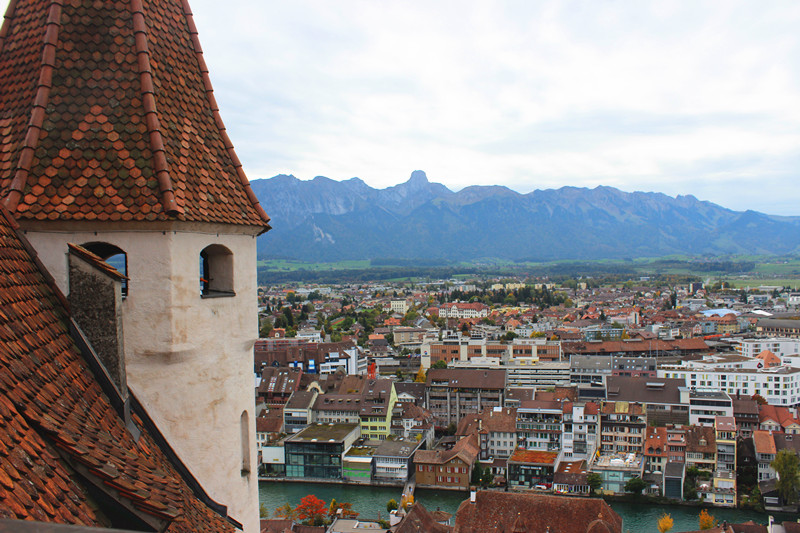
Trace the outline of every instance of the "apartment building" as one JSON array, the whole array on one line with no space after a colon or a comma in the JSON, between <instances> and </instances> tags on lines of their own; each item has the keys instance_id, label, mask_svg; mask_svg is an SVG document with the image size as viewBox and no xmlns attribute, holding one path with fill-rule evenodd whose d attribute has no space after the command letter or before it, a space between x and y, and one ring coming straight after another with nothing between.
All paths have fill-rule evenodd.
<instances>
[{"instance_id":1,"label":"apartment building","mask_svg":"<svg viewBox=\"0 0 800 533\"><path fill-rule=\"evenodd\" d=\"M562 406L563 418L563 428L561 441L564 459L568 461L585 460L593 456L598 446L599 422L599 404L592 402L581 403L575 402L564 402Z\"/></svg>"},{"instance_id":2,"label":"apartment building","mask_svg":"<svg viewBox=\"0 0 800 533\"><path fill-rule=\"evenodd\" d=\"M698 390L711 390L724 391L731 395L752 396L757 394L763 397L771 405L790 407L800 406L800 369L787 366L780 366L771 368L749 369L711 368L700 370L690 368L685 365L664 365L658 369L658 377L683 379L687 387Z\"/></svg>"},{"instance_id":3,"label":"apartment building","mask_svg":"<svg viewBox=\"0 0 800 533\"><path fill-rule=\"evenodd\" d=\"M632 453L641 454L644 441L645 428L647 427L647 420L644 407L640 404L622 401L616 402L610 401L602 404L600 412L600 450L602 454L619 453Z\"/></svg>"},{"instance_id":4,"label":"apartment building","mask_svg":"<svg viewBox=\"0 0 800 533\"><path fill-rule=\"evenodd\" d=\"M425 407L433 414L435 423L438 427L446 427L451 423L457 425L461 418L468 414L476 414L486 408L503 407L505 398L506 376L505 370L451 369L430 369L427 374L425 396Z\"/></svg>"}]
</instances>

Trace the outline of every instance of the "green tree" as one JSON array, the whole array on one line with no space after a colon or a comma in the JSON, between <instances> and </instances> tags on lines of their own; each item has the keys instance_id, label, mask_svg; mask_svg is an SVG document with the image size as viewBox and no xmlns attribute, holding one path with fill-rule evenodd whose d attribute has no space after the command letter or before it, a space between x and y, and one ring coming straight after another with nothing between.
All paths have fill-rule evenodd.
<instances>
[{"instance_id":1,"label":"green tree","mask_svg":"<svg viewBox=\"0 0 800 533\"><path fill-rule=\"evenodd\" d=\"M481 462L477 460L476 461L473 467L470 483L474 485L480 485L483 472L483 468Z\"/></svg>"},{"instance_id":2,"label":"green tree","mask_svg":"<svg viewBox=\"0 0 800 533\"><path fill-rule=\"evenodd\" d=\"M436 369L446 369L447 365L446 361L442 360L438 360L431 365L431 368Z\"/></svg>"},{"instance_id":3,"label":"green tree","mask_svg":"<svg viewBox=\"0 0 800 533\"><path fill-rule=\"evenodd\" d=\"M770 465L778 475L777 489L785 504L789 505L797 501L798 491L800 488L800 460L794 451L788 449L784 449L779 451L775 458Z\"/></svg>"},{"instance_id":4,"label":"green tree","mask_svg":"<svg viewBox=\"0 0 800 533\"><path fill-rule=\"evenodd\" d=\"M387 512L398 509L398 503L395 499L391 499L387 502L386 506Z\"/></svg>"},{"instance_id":5,"label":"green tree","mask_svg":"<svg viewBox=\"0 0 800 533\"><path fill-rule=\"evenodd\" d=\"M587 483L593 492L597 490L602 487L603 480L601 474L594 472L587 474Z\"/></svg>"},{"instance_id":6,"label":"green tree","mask_svg":"<svg viewBox=\"0 0 800 533\"><path fill-rule=\"evenodd\" d=\"M625 483L624 490L635 495L641 495L642 491L647 487L647 483L639 477L633 477Z\"/></svg>"}]
</instances>

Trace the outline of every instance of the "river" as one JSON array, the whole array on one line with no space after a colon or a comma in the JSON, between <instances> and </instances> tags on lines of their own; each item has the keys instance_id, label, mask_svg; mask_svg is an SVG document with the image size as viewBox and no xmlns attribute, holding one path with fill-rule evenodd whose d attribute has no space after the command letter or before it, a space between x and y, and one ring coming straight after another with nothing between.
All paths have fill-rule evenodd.
<instances>
[{"instance_id":1,"label":"river","mask_svg":"<svg viewBox=\"0 0 800 533\"><path fill-rule=\"evenodd\" d=\"M386 503L391 499L400 500L401 487L377 487L349 485L262 481L259 486L261 503L271 512L276 508L288 502L293 506L297 505L302 497L313 494L327 503L333 498L340 502L350 502L361 518L387 518ZM658 518L668 512L674 521L673 533L697 530L700 508L681 506L663 506L614 502L610 505L623 519L625 532L636 533L655 532ZM462 501L468 497L467 493L418 489L415 492L416 501L420 502L429 510L441 509L454 515ZM768 515L751 511L715 508L708 508L709 513L720 521L725 520L734 524L752 520L758 523L767 524ZM776 516L777 520L797 520L798 516Z\"/></svg>"}]
</instances>

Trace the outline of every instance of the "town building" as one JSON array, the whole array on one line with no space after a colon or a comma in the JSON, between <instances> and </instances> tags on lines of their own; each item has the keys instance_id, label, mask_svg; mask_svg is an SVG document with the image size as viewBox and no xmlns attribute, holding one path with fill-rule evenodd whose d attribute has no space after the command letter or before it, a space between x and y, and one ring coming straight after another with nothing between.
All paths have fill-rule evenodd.
<instances>
[{"instance_id":1,"label":"town building","mask_svg":"<svg viewBox=\"0 0 800 533\"><path fill-rule=\"evenodd\" d=\"M416 469L416 486L422 488L430 488L464 490L469 489L474 464L480 452L480 447L477 435L473 434L459 439L452 448L448 450L437 449L431 450L417 450L414 455L414 462Z\"/></svg>"},{"instance_id":2,"label":"town building","mask_svg":"<svg viewBox=\"0 0 800 533\"><path fill-rule=\"evenodd\" d=\"M423 441L415 439L400 439L383 441L373 452L373 460L374 468L373 481L402 484L407 481L414 470L413 458L416 452L423 447Z\"/></svg>"},{"instance_id":3,"label":"town building","mask_svg":"<svg viewBox=\"0 0 800 533\"><path fill-rule=\"evenodd\" d=\"M506 381L506 374L504 370L450 369L431 369L427 372L425 398L425 406L433 415L436 426L446 427L451 423L457 425L462 417L471 413L475 414L486 408L500 407L504 405Z\"/></svg>"},{"instance_id":4,"label":"town building","mask_svg":"<svg viewBox=\"0 0 800 533\"><path fill-rule=\"evenodd\" d=\"M546 532L597 533L601 532L623 533L622 518L604 501L596 498L577 498L538 494L489 491L477 491L461 504L456 514L455 533L485 533L490 531L527 532Z\"/></svg>"},{"instance_id":5,"label":"town building","mask_svg":"<svg viewBox=\"0 0 800 533\"><path fill-rule=\"evenodd\" d=\"M507 482L509 487L516 489L528 489L539 488L543 490L549 489L553 485L555 471L558 463L559 451L545 451L529 450L522 448L516 448L507 461Z\"/></svg>"},{"instance_id":6,"label":"town building","mask_svg":"<svg viewBox=\"0 0 800 533\"><path fill-rule=\"evenodd\" d=\"M344 479L343 464L346 453L360 436L360 429L358 424L314 424L287 438L284 442L286 466L286 477L291 478L320 479L325 480Z\"/></svg>"}]
</instances>

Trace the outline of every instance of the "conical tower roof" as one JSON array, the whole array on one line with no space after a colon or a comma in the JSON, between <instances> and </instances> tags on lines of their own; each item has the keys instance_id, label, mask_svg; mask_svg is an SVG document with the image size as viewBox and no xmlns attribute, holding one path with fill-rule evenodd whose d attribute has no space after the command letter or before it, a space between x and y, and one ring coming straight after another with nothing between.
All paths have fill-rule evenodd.
<instances>
[{"instance_id":1,"label":"conical tower roof","mask_svg":"<svg viewBox=\"0 0 800 533\"><path fill-rule=\"evenodd\" d=\"M221 119L187 0L11 0L0 35L0 202L19 219L42 220L151 221L178 220L268 227L268 218L251 189Z\"/></svg>"}]
</instances>

